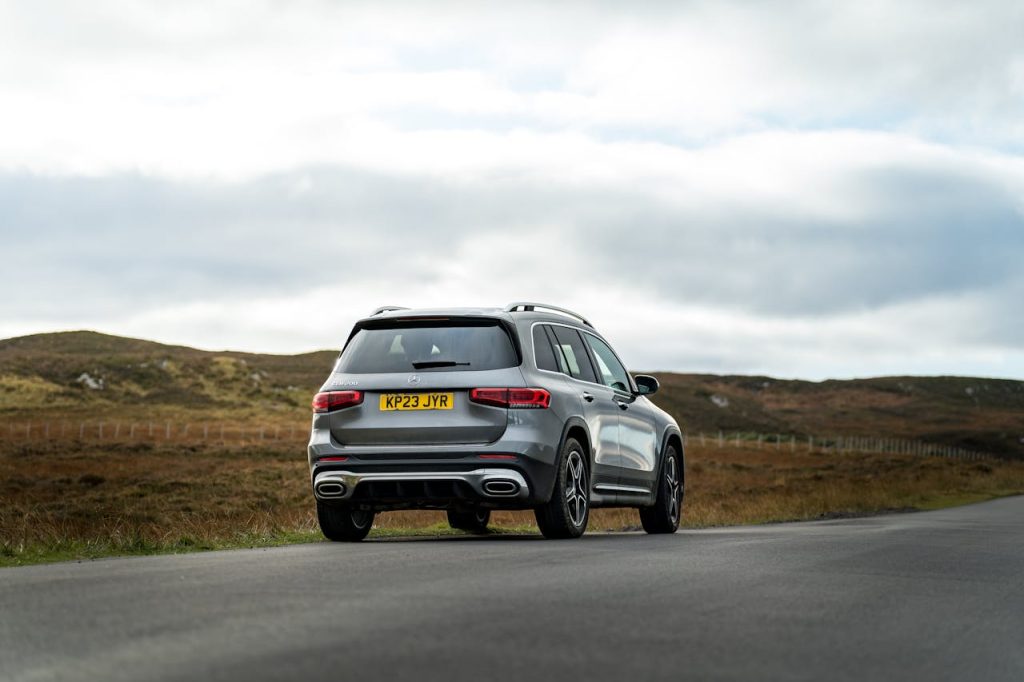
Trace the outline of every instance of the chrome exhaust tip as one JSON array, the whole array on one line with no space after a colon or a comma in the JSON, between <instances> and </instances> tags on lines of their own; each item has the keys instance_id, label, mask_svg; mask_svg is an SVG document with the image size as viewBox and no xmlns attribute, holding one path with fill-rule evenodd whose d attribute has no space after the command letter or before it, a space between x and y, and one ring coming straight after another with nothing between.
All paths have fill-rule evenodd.
<instances>
[{"instance_id":1,"label":"chrome exhaust tip","mask_svg":"<svg viewBox=\"0 0 1024 682\"><path fill-rule=\"evenodd\" d=\"M333 481L327 481L316 485L316 491L319 496L325 498L335 498L343 496L345 492L345 486L339 482Z\"/></svg>"},{"instance_id":2,"label":"chrome exhaust tip","mask_svg":"<svg viewBox=\"0 0 1024 682\"><path fill-rule=\"evenodd\" d=\"M514 495L519 492L520 488L519 484L514 481L506 479L493 479L483 482L483 489L487 494L495 496L507 496Z\"/></svg>"}]
</instances>

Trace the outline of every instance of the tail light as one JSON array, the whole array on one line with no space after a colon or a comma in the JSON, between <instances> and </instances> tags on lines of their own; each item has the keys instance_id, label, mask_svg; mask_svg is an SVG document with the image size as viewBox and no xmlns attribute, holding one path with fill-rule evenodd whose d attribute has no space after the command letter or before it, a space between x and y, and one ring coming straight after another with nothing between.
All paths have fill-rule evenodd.
<instances>
[{"instance_id":1,"label":"tail light","mask_svg":"<svg viewBox=\"0 0 1024 682\"><path fill-rule=\"evenodd\" d=\"M362 403L364 395L362 391L347 390L345 391L333 391L316 393L312 401L312 408L315 413L324 413L358 405Z\"/></svg>"},{"instance_id":2,"label":"tail light","mask_svg":"<svg viewBox=\"0 0 1024 682\"><path fill-rule=\"evenodd\" d=\"M537 388L475 388L470 390L469 395L470 400L480 404L517 409L545 409L549 407L551 396L548 390Z\"/></svg>"}]
</instances>

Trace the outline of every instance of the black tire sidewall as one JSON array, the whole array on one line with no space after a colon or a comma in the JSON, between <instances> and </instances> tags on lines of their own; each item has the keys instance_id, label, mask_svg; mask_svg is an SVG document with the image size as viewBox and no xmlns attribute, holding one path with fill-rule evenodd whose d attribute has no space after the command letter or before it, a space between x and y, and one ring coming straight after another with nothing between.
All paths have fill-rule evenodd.
<instances>
[{"instance_id":1,"label":"black tire sidewall","mask_svg":"<svg viewBox=\"0 0 1024 682\"><path fill-rule=\"evenodd\" d=\"M491 513L490 509L482 509L466 511L449 509L447 513L448 522L451 527L456 529L474 533L483 533L487 532L487 526L489 522ZM482 522L478 516L484 516Z\"/></svg>"},{"instance_id":2,"label":"black tire sidewall","mask_svg":"<svg viewBox=\"0 0 1024 682\"><path fill-rule=\"evenodd\" d=\"M355 510L345 505L329 505L317 500L317 516L321 530L326 538L332 541L347 541L351 542L363 540L372 529L375 513L370 511ZM356 523L355 514L363 516L362 523Z\"/></svg>"},{"instance_id":3,"label":"black tire sidewall","mask_svg":"<svg viewBox=\"0 0 1024 682\"><path fill-rule=\"evenodd\" d=\"M640 508L640 516L644 530L649 533L675 533L681 521L684 495L684 481L681 458L672 445L666 445L657 484L657 495L653 506ZM679 490L679 507L674 522L671 513L671 498L667 476L669 459L675 459Z\"/></svg>"},{"instance_id":4,"label":"black tire sidewall","mask_svg":"<svg viewBox=\"0 0 1024 682\"><path fill-rule=\"evenodd\" d=\"M543 535L549 538L577 538L584 534L589 523L590 507L590 470L589 459L581 443L574 438L565 439L560 452L551 498L547 503L536 509L537 522ZM565 494L569 459L572 452L578 452L584 469L586 500L586 510L581 524L577 525L572 520Z\"/></svg>"}]
</instances>

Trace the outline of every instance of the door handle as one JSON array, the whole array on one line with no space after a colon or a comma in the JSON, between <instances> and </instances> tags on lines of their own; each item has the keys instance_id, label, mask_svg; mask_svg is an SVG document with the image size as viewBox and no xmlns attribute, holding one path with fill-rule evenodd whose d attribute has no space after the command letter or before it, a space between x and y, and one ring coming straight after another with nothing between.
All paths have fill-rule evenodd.
<instances>
[{"instance_id":1,"label":"door handle","mask_svg":"<svg viewBox=\"0 0 1024 682\"><path fill-rule=\"evenodd\" d=\"M594 396L588 392L584 392L583 394L582 392L582 398L587 402L593 402L594 400Z\"/></svg>"},{"instance_id":2,"label":"door handle","mask_svg":"<svg viewBox=\"0 0 1024 682\"><path fill-rule=\"evenodd\" d=\"M627 410L629 406L629 404L628 403L617 400L615 400L616 404L623 410Z\"/></svg>"}]
</instances>

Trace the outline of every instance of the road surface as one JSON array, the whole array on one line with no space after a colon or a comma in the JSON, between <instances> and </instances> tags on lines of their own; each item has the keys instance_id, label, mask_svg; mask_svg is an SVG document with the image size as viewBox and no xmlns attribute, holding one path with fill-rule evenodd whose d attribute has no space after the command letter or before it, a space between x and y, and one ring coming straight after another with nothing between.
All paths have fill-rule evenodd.
<instances>
[{"instance_id":1,"label":"road surface","mask_svg":"<svg viewBox=\"0 0 1024 682\"><path fill-rule=\"evenodd\" d=\"M545 541L535 537L461 538L366 542L357 546L327 543L267 549L106 560L0 570L0 680L540 680L897 679L1024 680L1024 496L942 511L844 520L680 532L677 536L591 535L577 541Z\"/></svg>"}]
</instances>

